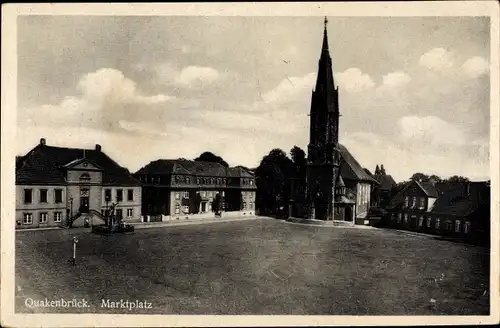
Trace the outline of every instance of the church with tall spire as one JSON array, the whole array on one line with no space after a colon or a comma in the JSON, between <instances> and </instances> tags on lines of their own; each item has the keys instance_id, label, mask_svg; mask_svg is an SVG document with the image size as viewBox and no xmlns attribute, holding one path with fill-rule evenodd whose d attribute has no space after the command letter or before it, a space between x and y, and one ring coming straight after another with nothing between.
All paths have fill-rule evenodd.
<instances>
[{"instance_id":1,"label":"church with tall spire","mask_svg":"<svg viewBox=\"0 0 500 328\"><path fill-rule=\"evenodd\" d=\"M355 223L358 218L362 219L367 216L370 200L370 191L372 184L378 183L368 175L345 147L339 144L339 121L340 117L339 102L339 90L335 84L328 40L328 20L325 16L322 47L318 67L316 84L311 96L309 143L307 149L306 190L304 209L305 219L316 220L340 220Z\"/></svg>"}]
</instances>

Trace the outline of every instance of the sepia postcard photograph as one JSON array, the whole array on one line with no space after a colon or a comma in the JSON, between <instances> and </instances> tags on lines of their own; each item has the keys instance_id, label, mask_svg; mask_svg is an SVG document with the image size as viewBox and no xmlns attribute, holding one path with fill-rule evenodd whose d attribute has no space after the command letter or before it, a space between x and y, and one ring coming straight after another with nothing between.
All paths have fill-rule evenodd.
<instances>
[{"instance_id":1,"label":"sepia postcard photograph","mask_svg":"<svg viewBox=\"0 0 500 328\"><path fill-rule=\"evenodd\" d=\"M336 3L9 4L2 7L1 324L7 327L219 326L491 324L499 323L499 48L499 5L492 1L448 2Z\"/></svg>"}]
</instances>

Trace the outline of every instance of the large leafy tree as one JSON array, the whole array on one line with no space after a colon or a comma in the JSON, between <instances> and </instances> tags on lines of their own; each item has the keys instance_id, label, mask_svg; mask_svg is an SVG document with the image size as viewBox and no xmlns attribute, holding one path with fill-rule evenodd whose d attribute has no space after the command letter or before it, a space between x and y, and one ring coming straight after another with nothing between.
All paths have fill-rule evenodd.
<instances>
[{"instance_id":1,"label":"large leafy tree","mask_svg":"<svg viewBox=\"0 0 500 328\"><path fill-rule=\"evenodd\" d=\"M257 196L256 204L261 213L267 213L271 214L278 213L281 208L286 208L290 197L290 178L295 171L294 164L291 159L287 157L286 153L280 149L272 149L268 155L264 156L256 170Z\"/></svg>"},{"instance_id":2,"label":"large leafy tree","mask_svg":"<svg viewBox=\"0 0 500 328\"><path fill-rule=\"evenodd\" d=\"M193 160L196 161L201 161L218 163L226 167L229 167L228 163L221 157L216 155L211 152L205 151L207 152L204 152L198 157Z\"/></svg>"},{"instance_id":3,"label":"large leafy tree","mask_svg":"<svg viewBox=\"0 0 500 328\"><path fill-rule=\"evenodd\" d=\"M306 176L307 160L305 151L298 147L299 146L295 146L291 149L290 153L294 168L294 171L291 176L292 180L292 185L293 193L292 197L293 197L295 201L301 202L305 202L306 182Z\"/></svg>"},{"instance_id":4,"label":"large leafy tree","mask_svg":"<svg viewBox=\"0 0 500 328\"><path fill-rule=\"evenodd\" d=\"M466 177L454 175L454 176L449 177L449 178L444 180L444 182L469 182L470 180Z\"/></svg>"}]
</instances>

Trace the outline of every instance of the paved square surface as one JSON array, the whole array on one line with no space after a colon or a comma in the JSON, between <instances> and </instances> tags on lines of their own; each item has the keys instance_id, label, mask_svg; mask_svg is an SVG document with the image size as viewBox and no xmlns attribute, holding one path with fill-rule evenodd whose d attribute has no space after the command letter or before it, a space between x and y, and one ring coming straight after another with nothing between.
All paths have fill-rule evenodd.
<instances>
[{"instance_id":1,"label":"paved square surface","mask_svg":"<svg viewBox=\"0 0 500 328\"><path fill-rule=\"evenodd\" d=\"M132 235L99 236L80 229L21 232L16 232L16 312L63 312L190 314L241 314L390 315L430 315L449 314L458 315L489 315L489 254L488 249L391 231L374 229L339 229L292 224L272 219L253 220L136 230ZM86 299L88 308L28 308L25 301L29 298L35 300ZM113 309L102 307L102 300L146 301L153 306L149 309ZM67 262L72 256L72 236L79 237L76 267Z\"/></svg>"}]
</instances>

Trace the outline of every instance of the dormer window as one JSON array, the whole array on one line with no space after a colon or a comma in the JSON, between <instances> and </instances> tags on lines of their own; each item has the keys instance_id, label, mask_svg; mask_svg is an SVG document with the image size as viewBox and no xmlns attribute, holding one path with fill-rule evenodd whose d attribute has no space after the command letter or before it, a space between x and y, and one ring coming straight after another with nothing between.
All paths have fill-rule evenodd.
<instances>
[{"instance_id":1,"label":"dormer window","mask_svg":"<svg viewBox=\"0 0 500 328\"><path fill-rule=\"evenodd\" d=\"M423 208L425 207L425 199L426 198L422 197L420 199L420 206L418 207Z\"/></svg>"},{"instance_id":2,"label":"dormer window","mask_svg":"<svg viewBox=\"0 0 500 328\"><path fill-rule=\"evenodd\" d=\"M79 178L81 182L90 182L91 178L89 174L88 173L84 173L82 174L81 174L80 178Z\"/></svg>"}]
</instances>

